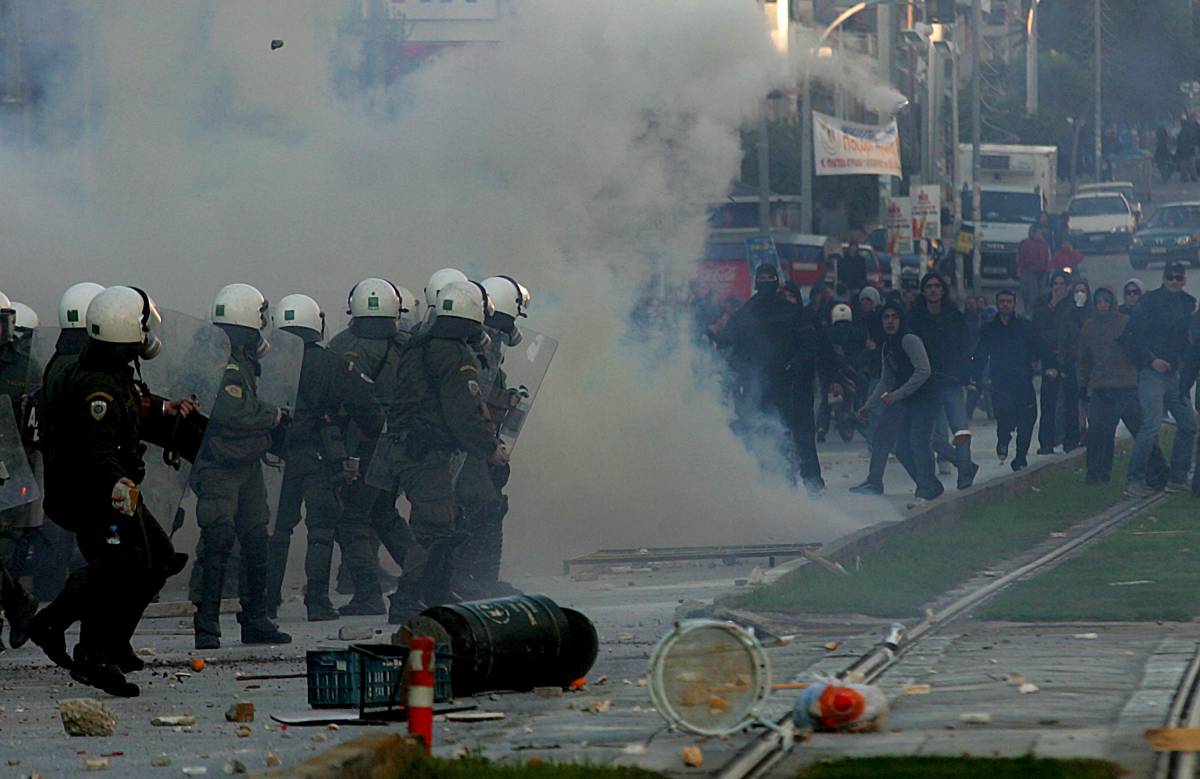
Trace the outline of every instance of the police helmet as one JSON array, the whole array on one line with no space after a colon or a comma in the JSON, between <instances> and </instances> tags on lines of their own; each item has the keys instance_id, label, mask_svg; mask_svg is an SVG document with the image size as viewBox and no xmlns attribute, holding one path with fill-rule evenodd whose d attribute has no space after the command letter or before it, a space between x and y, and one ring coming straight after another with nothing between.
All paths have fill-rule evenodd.
<instances>
[{"instance_id":1,"label":"police helmet","mask_svg":"<svg viewBox=\"0 0 1200 779\"><path fill-rule=\"evenodd\" d=\"M387 280L375 277L360 280L349 292L347 314L355 318L376 317L398 319L404 310L405 297L393 283Z\"/></svg>"},{"instance_id":2,"label":"police helmet","mask_svg":"<svg viewBox=\"0 0 1200 779\"><path fill-rule=\"evenodd\" d=\"M318 303L312 298L303 294L290 294L281 299L274 309L273 322L276 328L291 331L308 331L295 333L308 340L320 340L325 335L325 316Z\"/></svg>"},{"instance_id":3,"label":"police helmet","mask_svg":"<svg viewBox=\"0 0 1200 779\"><path fill-rule=\"evenodd\" d=\"M162 318L151 298L141 289L123 286L114 286L106 289L96 295L87 307L86 322L89 338L99 342L115 344L139 345L139 356L145 359L152 359L160 352L162 344L157 335L157 331L161 326Z\"/></svg>"},{"instance_id":4,"label":"police helmet","mask_svg":"<svg viewBox=\"0 0 1200 779\"><path fill-rule=\"evenodd\" d=\"M58 315L60 329L83 329L86 325L85 319L88 306L93 298L105 289L102 285L90 282L82 282L69 287L63 294L59 304Z\"/></svg>"},{"instance_id":5,"label":"police helmet","mask_svg":"<svg viewBox=\"0 0 1200 779\"><path fill-rule=\"evenodd\" d=\"M215 297L211 314L211 323L219 325L232 325L262 330L269 324L268 315L269 305L264 295L256 288L248 284L236 283L222 288Z\"/></svg>"},{"instance_id":6,"label":"police helmet","mask_svg":"<svg viewBox=\"0 0 1200 779\"><path fill-rule=\"evenodd\" d=\"M468 277L462 271L452 268L444 268L436 271L430 276L424 289L425 302L428 307L435 307L439 301L439 294L450 282L468 282Z\"/></svg>"}]
</instances>

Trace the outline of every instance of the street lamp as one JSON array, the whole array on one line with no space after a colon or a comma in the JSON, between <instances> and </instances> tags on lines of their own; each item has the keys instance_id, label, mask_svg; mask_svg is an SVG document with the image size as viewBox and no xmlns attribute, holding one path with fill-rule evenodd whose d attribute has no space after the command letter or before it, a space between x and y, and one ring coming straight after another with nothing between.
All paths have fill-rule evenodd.
<instances>
[{"instance_id":1,"label":"street lamp","mask_svg":"<svg viewBox=\"0 0 1200 779\"><path fill-rule=\"evenodd\" d=\"M1039 99L1038 60L1038 30L1037 23L1040 0L1032 0L1027 19L1026 70L1026 114L1031 115L1037 112Z\"/></svg>"}]
</instances>

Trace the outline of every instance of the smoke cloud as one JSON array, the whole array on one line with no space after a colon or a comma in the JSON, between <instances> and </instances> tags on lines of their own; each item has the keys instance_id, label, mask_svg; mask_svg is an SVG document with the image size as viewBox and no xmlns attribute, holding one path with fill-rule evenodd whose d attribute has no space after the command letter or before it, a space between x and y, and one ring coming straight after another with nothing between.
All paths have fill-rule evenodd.
<instances>
[{"instance_id":1,"label":"smoke cloud","mask_svg":"<svg viewBox=\"0 0 1200 779\"><path fill-rule=\"evenodd\" d=\"M255 284L273 300L296 291L316 296L336 325L349 287L362 276L381 275L420 294L429 273L442 266L461 267L476 278L498 273L514 275L534 292L529 326L562 342L514 459L506 558L521 568L543 565L594 548L826 539L860 524L827 503L813 503L761 473L758 462L729 431L729 414L715 390L718 367L678 332L647 344L629 336L630 306L658 280L685 281L703 247L705 204L721 201L740 165L739 133L787 68L770 46L761 12L750 0L615 0L593 8L559 0L508 2L502 42L449 49L390 86L348 91L338 71L363 55L339 27L360 6L289 0L172 3L126 0L108 4L81 4L76 45L81 66L51 94L50 108L82 117L79 141L7 148L0 152L5 181L0 206L9 217L0 244L6 262L0 289L51 317L61 290L80 280L143 285L164 306L202 317L216 290L234 280Z\"/></svg>"}]
</instances>

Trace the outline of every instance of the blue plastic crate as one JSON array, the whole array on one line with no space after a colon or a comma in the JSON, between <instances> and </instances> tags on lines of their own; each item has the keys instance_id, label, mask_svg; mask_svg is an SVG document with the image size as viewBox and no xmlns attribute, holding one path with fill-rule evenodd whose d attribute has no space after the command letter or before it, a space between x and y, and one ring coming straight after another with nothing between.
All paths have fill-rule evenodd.
<instances>
[{"instance_id":1,"label":"blue plastic crate","mask_svg":"<svg viewBox=\"0 0 1200 779\"><path fill-rule=\"evenodd\" d=\"M309 705L314 708L361 708L379 706L404 705L405 701L396 699L399 695L399 683L409 651L407 647L388 644L358 644L344 650L315 650L306 652L308 695ZM450 646L440 643L436 649L434 702L452 701Z\"/></svg>"}]
</instances>

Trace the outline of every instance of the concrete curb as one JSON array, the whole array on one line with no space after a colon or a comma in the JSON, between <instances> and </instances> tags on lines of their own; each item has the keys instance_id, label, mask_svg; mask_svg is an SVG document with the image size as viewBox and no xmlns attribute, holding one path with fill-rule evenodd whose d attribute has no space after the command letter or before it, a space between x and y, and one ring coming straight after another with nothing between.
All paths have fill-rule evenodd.
<instances>
[{"instance_id":1,"label":"concrete curb","mask_svg":"<svg viewBox=\"0 0 1200 779\"><path fill-rule=\"evenodd\" d=\"M1031 488L1036 487L1061 474L1080 467L1085 463L1086 449L1080 448L1068 454L1059 456L1044 464L988 481L934 502L904 518L875 524L828 542L817 553L822 557L851 569L857 556L885 545L895 538L912 533L921 533L937 527L951 525L975 509L1014 498ZM799 558L782 564L766 572L765 583L771 584L783 576L812 564L810 559ZM748 593L744 587L714 598L714 607L731 605ZM1118 451L1128 448L1131 441L1118 442Z\"/></svg>"}]
</instances>

